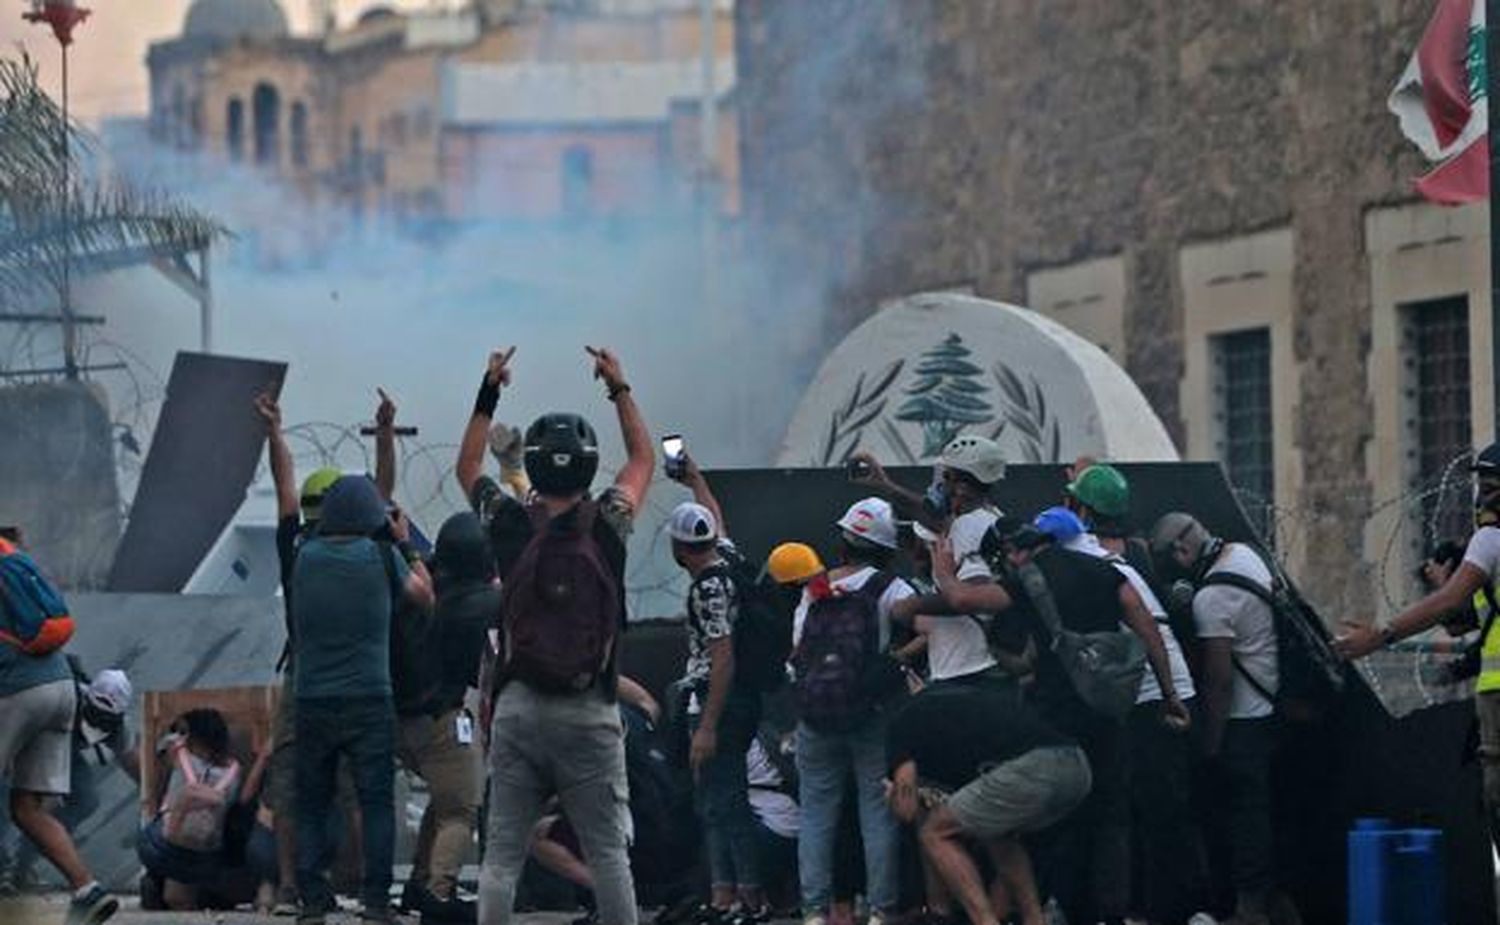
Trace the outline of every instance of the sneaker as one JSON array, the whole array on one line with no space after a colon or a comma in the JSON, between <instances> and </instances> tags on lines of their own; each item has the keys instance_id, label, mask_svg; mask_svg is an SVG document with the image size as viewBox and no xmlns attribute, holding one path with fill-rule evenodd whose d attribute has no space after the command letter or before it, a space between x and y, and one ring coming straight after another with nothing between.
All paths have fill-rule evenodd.
<instances>
[{"instance_id":1,"label":"sneaker","mask_svg":"<svg viewBox=\"0 0 1500 925\"><path fill-rule=\"evenodd\" d=\"M420 914L422 907L423 900L427 892L420 882L413 878L405 882L399 901L396 903L396 907L401 913L411 915Z\"/></svg>"},{"instance_id":2,"label":"sneaker","mask_svg":"<svg viewBox=\"0 0 1500 925\"><path fill-rule=\"evenodd\" d=\"M698 906L698 902L693 896L689 895L666 907L659 911L653 920L653 925L682 925L690 921Z\"/></svg>"},{"instance_id":3,"label":"sneaker","mask_svg":"<svg viewBox=\"0 0 1500 925\"><path fill-rule=\"evenodd\" d=\"M803 925L828 925L827 919L824 915L818 914L814 914L808 916L803 919Z\"/></svg>"},{"instance_id":4,"label":"sneaker","mask_svg":"<svg viewBox=\"0 0 1500 925\"><path fill-rule=\"evenodd\" d=\"M729 913L727 920L728 925L765 925L773 920L774 914L770 904L763 904L758 907L738 906Z\"/></svg>"},{"instance_id":5,"label":"sneaker","mask_svg":"<svg viewBox=\"0 0 1500 925\"><path fill-rule=\"evenodd\" d=\"M442 899L423 889L418 909L408 911L419 912L424 922L429 923L435 922L452 923L456 925L465 925L477 922L477 903L463 899L456 895Z\"/></svg>"},{"instance_id":6,"label":"sneaker","mask_svg":"<svg viewBox=\"0 0 1500 925\"><path fill-rule=\"evenodd\" d=\"M360 910L359 918L362 923L370 923L370 925L397 925L397 916L389 905L383 906L368 906Z\"/></svg>"},{"instance_id":7,"label":"sneaker","mask_svg":"<svg viewBox=\"0 0 1500 925\"><path fill-rule=\"evenodd\" d=\"M872 912L868 917L866 925L886 925L886 915L880 912Z\"/></svg>"},{"instance_id":8,"label":"sneaker","mask_svg":"<svg viewBox=\"0 0 1500 925\"><path fill-rule=\"evenodd\" d=\"M326 915L322 912L309 911L309 912L297 912L297 925L326 925Z\"/></svg>"},{"instance_id":9,"label":"sneaker","mask_svg":"<svg viewBox=\"0 0 1500 925\"><path fill-rule=\"evenodd\" d=\"M709 903L699 903L694 909L689 921L694 925L728 925L730 919L731 911L713 906Z\"/></svg>"},{"instance_id":10,"label":"sneaker","mask_svg":"<svg viewBox=\"0 0 1500 925\"><path fill-rule=\"evenodd\" d=\"M1218 925L1217 920L1207 912L1197 912L1188 919L1187 925Z\"/></svg>"},{"instance_id":11,"label":"sneaker","mask_svg":"<svg viewBox=\"0 0 1500 925\"><path fill-rule=\"evenodd\" d=\"M115 914L119 907L118 900L106 893L102 886L96 884L84 895L74 897L70 903L65 921L67 925L99 925Z\"/></svg>"},{"instance_id":12,"label":"sneaker","mask_svg":"<svg viewBox=\"0 0 1500 925\"><path fill-rule=\"evenodd\" d=\"M590 909L585 911L584 914L571 921L570 925L599 925L600 921L598 915L597 910Z\"/></svg>"}]
</instances>

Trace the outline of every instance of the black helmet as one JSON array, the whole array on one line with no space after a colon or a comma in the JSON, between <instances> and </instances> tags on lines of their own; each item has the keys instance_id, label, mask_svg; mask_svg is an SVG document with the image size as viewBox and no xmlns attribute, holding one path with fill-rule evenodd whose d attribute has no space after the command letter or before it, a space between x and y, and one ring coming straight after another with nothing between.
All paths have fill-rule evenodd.
<instances>
[{"instance_id":1,"label":"black helmet","mask_svg":"<svg viewBox=\"0 0 1500 925\"><path fill-rule=\"evenodd\" d=\"M527 430L524 441L524 464L526 473L534 488L542 495L564 496L587 490L591 484L598 467L598 444L594 429L583 417L570 413L548 413L536 419Z\"/></svg>"},{"instance_id":2,"label":"black helmet","mask_svg":"<svg viewBox=\"0 0 1500 925\"><path fill-rule=\"evenodd\" d=\"M1471 465L1471 470L1482 475L1500 476L1500 442L1491 444L1476 454Z\"/></svg>"}]
</instances>

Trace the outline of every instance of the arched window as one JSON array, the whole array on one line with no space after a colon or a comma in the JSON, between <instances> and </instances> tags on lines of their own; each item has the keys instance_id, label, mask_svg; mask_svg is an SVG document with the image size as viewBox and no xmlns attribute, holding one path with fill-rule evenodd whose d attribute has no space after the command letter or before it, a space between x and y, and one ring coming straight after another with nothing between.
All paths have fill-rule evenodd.
<instances>
[{"instance_id":1,"label":"arched window","mask_svg":"<svg viewBox=\"0 0 1500 925\"><path fill-rule=\"evenodd\" d=\"M259 83L254 90L252 100L254 131L254 156L256 164L275 164L279 158L279 118L280 101L278 91L269 83Z\"/></svg>"},{"instance_id":2,"label":"arched window","mask_svg":"<svg viewBox=\"0 0 1500 925\"><path fill-rule=\"evenodd\" d=\"M235 97L228 100L226 116L226 141L229 158L236 162L243 160L244 148L244 105L241 99Z\"/></svg>"},{"instance_id":3,"label":"arched window","mask_svg":"<svg viewBox=\"0 0 1500 925\"><path fill-rule=\"evenodd\" d=\"M201 145L203 136L203 125L204 105L201 97L194 97L189 107L190 146L196 148Z\"/></svg>"},{"instance_id":4,"label":"arched window","mask_svg":"<svg viewBox=\"0 0 1500 925\"><path fill-rule=\"evenodd\" d=\"M170 135L173 142L180 146L185 146L188 141L188 130L185 88L178 83L173 89L170 120L171 124Z\"/></svg>"},{"instance_id":5,"label":"arched window","mask_svg":"<svg viewBox=\"0 0 1500 925\"><path fill-rule=\"evenodd\" d=\"M561 199L563 214L574 216L588 214L592 205L592 192L594 172L593 155L588 147L581 145L568 147L563 153L561 169Z\"/></svg>"},{"instance_id":6,"label":"arched window","mask_svg":"<svg viewBox=\"0 0 1500 925\"><path fill-rule=\"evenodd\" d=\"M309 155L307 125L307 105L299 100L292 105L290 113L290 134L291 160L294 167L303 168L308 167Z\"/></svg>"}]
</instances>

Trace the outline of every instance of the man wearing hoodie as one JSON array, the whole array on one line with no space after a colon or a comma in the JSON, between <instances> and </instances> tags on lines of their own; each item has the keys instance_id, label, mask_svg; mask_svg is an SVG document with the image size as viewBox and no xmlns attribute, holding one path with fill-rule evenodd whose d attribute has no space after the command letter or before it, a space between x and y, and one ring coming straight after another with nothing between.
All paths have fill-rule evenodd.
<instances>
[{"instance_id":1,"label":"man wearing hoodie","mask_svg":"<svg viewBox=\"0 0 1500 925\"><path fill-rule=\"evenodd\" d=\"M344 476L334 483L323 500L318 534L301 545L292 575L293 665L296 702L297 877L301 906L299 922L321 925L330 906L330 887L322 863L339 759L344 757L353 770L363 824L363 920L380 924L393 921L389 903L395 832L393 784L395 729L390 663L391 619L397 597L406 598L412 615L432 610L433 596L429 573L409 543L409 527L400 512L390 517L374 483L366 476ZM387 523L395 544L382 543L373 538Z\"/></svg>"},{"instance_id":2,"label":"man wearing hoodie","mask_svg":"<svg viewBox=\"0 0 1500 925\"><path fill-rule=\"evenodd\" d=\"M500 592L487 536L476 514L463 512L451 516L439 530L431 569L436 595L435 620L422 640L433 682L422 710L399 718L399 755L402 765L426 781L430 798L421 822L411 876L403 895L403 908L430 922L474 922L476 905L457 896L457 879L477 824L483 784L482 753L476 739L475 717L465 705L467 692L478 685L479 663L487 631L500 609Z\"/></svg>"}]
</instances>

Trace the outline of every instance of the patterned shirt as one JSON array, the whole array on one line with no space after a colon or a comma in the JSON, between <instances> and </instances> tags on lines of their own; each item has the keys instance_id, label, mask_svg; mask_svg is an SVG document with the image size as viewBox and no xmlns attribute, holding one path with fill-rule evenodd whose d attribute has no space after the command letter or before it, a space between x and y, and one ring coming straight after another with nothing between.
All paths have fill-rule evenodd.
<instances>
[{"instance_id":1,"label":"patterned shirt","mask_svg":"<svg viewBox=\"0 0 1500 925\"><path fill-rule=\"evenodd\" d=\"M717 568L694 579L688 591L687 602L688 655L684 677L687 686L706 687L710 679L712 664L710 645L713 641L731 637L739 608L738 594L733 580L721 570ZM725 541L725 553L732 554L733 547Z\"/></svg>"}]
</instances>

